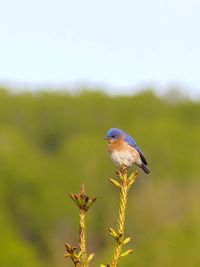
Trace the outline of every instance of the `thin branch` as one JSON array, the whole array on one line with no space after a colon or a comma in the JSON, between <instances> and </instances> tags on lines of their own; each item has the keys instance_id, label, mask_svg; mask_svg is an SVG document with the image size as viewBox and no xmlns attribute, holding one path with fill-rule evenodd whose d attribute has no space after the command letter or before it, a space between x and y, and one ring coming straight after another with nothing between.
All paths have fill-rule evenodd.
<instances>
[{"instance_id":1,"label":"thin branch","mask_svg":"<svg viewBox=\"0 0 200 267\"><path fill-rule=\"evenodd\" d=\"M76 267L88 267L89 263L92 259L94 255L93 253L88 256L87 254L86 241L86 214L87 212L96 200L96 197L90 198L86 194L84 185L82 184L81 186L80 193L76 194L70 194L70 196L79 208L79 247L80 249L78 253L75 252L77 248L66 243L65 245L67 253L65 255L66 258L70 257Z\"/></svg>"},{"instance_id":2,"label":"thin branch","mask_svg":"<svg viewBox=\"0 0 200 267\"><path fill-rule=\"evenodd\" d=\"M117 267L120 259L128 255L133 252L132 248L124 252L122 252L123 246L128 243L131 239L130 237L125 237L125 223L127 206L128 194L129 191L131 186L134 182L138 174L138 172L133 172L128 178L128 173L127 168L122 168L121 170L117 171L117 174L120 180L121 181L117 181L113 179L109 179L109 181L115 185L115 186L120 187L120 198L119 211L117 223L117 231L111 228L109 229L111 236L115 239L116 243L113 255L111 262L111 265L107 264L107 266L113 267ZM100 265L103 266L105 265Z\"/></svg>"}]
</instances>

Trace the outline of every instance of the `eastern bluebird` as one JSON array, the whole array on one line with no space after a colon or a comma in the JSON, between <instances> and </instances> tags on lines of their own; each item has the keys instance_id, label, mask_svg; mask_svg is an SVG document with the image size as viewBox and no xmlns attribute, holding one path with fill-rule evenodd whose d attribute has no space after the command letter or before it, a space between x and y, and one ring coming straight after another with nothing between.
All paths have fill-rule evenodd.
<instances>
[{"instance_id":1,"label":"eastern bluebird","mask_svg":"<svg viewBox=\"0 0 200 267\"><path fill-rule=\"evenodd\" d=\"M105 138L108 142L108 149L111 155L111 158L115 164L121 167L126 166L127 168L133 165L134 164L140 167L146 174L147 174L151 173L147 166L147 162L140 148L132 137L123 131L117 128L111 128L107 133Z\"/></svg>"}]
</instances>

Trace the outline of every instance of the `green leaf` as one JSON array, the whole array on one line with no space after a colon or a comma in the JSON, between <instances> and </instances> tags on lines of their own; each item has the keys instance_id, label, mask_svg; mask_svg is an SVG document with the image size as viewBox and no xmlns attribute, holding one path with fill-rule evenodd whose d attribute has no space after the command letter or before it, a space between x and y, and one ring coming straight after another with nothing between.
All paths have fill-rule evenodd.
<instances>
[{"instance_id":1,"label":"green leaf","mask_svg":"<svg viewBox=\"0 0 200 267\"><path fill-rule=\"evenodd\" d=\"M129 177L128 180L133 183L137 177L138 175L138 171L133 172Z\"/></svg>"},{"instance_id":2,"label":"green leaf","mask_svg":"<svg viewBox=\"0 0 200 267\"><path fill-rule=\"evenodd\" d=\"M88 258L88 262L89 262L93 259L94 255L94 253L90 254Z\"/></svg>"},{"instance_id":3,"label":"green leaf","mask_svg":"<svg viewBox=\"0 0 200 267\"><path fill-rule=\"evenodd\" d=\"M115 239L119 238L118 237L118 234L117 233L114 229L110 228L109 229L110 235Z\"/></svg>"},{"instance_id":4,"label":"green leaf","mask_svg":"<svg viewBox=\"0 0 200 267\"><path fill-rule=\"evenodd\" d=\"M124 182L124 177L120 171L116 171L116 173L122 182L123 180Z\"/></svg>"},{"instance_id":5,"label":"green leaf","mask_svg":"<svg viewBox=\"0 0 200 267\"><path fill-rule=\"evenodd\" d=\"M123 244L126 244L130 242L131 238L132 237L128 237L124 239L126 240L123 241Z\"/></svg>"},{"instance_id":6,"label":"green leaf","mask_svg":"<svg viewBox=\"0 0 200 267\"><path fill-rule=\"evenodd\" d=\"M109 178L109 181L113 184L118 187L121 187L121 184L117 181L115 179Z\"/></svg>"},{"instance_id":7,"label":"green leaf","mask_svg":"<svg viewBox=\"0 0 200 267\"><path fill-rule=\"evenodd\" d=\"M125 252L121 254L121 257L124 257L132 253L133 251L133 249L130 249Z\"/></svg>"}]
</instances>

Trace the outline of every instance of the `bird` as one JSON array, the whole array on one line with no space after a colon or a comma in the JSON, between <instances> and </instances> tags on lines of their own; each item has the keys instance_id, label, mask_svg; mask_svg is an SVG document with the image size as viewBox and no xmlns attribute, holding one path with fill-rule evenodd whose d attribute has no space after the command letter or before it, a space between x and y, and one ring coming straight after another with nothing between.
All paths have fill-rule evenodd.
<instances>
[{"instance_id":1,"label":"bird","mask_svg":"<svg viewBox=\"0 0 200 267\"><path fill-rule=\"evenodd\" d=\"M147 174L151 173L150 172L149 168L147 166L147 161L142 151L133 138L128 134L122 130L118 128L112 128L108 130L106 135L104 139L107 140L108 145L108 149L110 153L112 161L118 166L121 168L125 167L128 168L133 166L134 164L139 167Z\"/></svg>"}]
</instances>

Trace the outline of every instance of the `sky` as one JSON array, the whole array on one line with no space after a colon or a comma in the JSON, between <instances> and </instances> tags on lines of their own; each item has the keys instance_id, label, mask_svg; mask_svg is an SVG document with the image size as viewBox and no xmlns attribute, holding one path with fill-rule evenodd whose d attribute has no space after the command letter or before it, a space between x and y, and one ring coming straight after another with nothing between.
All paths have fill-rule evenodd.
<instances>
[{"instance_id":1,"label":"sky","mask_svg":"<svg viewBox=\"0 0 200 267\"><path fill-rule=\"evenodd\" d=\"M75 0L71 1L65 0L36 0L32 1L22 0L7 0L1 2L0 17L0 84L7 84L15 88L26 87L35 90L44 87L52 88L67 87L75 88L80 86L103 87L115 93L122 92L130 93L138 88L154 86L159 91L172 87L179 87L188 92L194 97L200 97L200 0L142 0L138 1L130 0L103 0L99 1L91 0Z\"/></svg>"}]
</instances>

